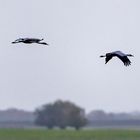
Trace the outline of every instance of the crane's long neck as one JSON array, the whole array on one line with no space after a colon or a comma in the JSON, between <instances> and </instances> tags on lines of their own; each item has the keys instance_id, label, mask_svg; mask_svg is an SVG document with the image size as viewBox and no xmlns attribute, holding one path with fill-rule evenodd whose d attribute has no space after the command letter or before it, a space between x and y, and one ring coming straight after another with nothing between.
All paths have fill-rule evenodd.
<instances>
[{"instance_id":1,"label":"crane's long neck","mask_svg":"<svg viewBox=\"0 0 140 140\"><path fill-rule=\"evenodd\" d=\"M12 42L13 44L16 43L21 43L21 41L16 41Z\"/></svg>"},{"instance_id":2,"label":"crane's long neck","mask_svg":"<svg viewBox=\"0 0 140 140\"><path fill-rule=\"evenodd\" d=\"M99 57L106 57L106 55L102 55Z\"/></svg>"}]
</instances>

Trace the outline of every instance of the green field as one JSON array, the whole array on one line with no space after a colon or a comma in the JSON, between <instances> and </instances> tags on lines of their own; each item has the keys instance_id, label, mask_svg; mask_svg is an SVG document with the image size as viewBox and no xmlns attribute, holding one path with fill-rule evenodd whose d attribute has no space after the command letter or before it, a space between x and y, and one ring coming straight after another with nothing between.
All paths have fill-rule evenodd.
<instances>
[{"instance_id":1,"label":"green field","mask_svg":"<svg viewBox=\"0 0 140 140\"><path fill-rule=\"evenodd\" d=\"M140 131L138 130L82 130L78 131L70 130L33 130L15 129L0 129L0 140L140 140Z\"/></svg>"}]
</instances>

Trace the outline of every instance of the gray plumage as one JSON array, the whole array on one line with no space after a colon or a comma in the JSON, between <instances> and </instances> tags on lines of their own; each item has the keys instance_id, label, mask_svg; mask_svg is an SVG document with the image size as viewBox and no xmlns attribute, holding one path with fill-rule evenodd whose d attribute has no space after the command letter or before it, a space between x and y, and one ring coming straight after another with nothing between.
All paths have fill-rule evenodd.
<instances>
[{"instance_id":1,"label":"gray plumage","mask_svg":"<svg viewBox=\"0 0 140 140\"><path fill-rule=\"evenodd\" d=\"M24 43L29 44L34 43L46 45L50 45L45 42L40 42L45 39L32 38L20 38L12 42L13 44L18 43Z\"/></svg>"},{"instance_id":2,"label":"gray plumage","mask_svg":"<svg viewBox=\"0 0 140 140\"><path fill-rule=\"evenodd\" d=\"M106 57L105 60L105 64L107 64L109 60L110 60L114 57L118 57L124 64L126 66L132 65L131 64L131 62L128 58L128 56L133 57L133 55L131 54L124 54L123 52L119 51L115 51L113 52L107 53L104 55L99 56L102 57Z\"/></svg>"}]
</instances>

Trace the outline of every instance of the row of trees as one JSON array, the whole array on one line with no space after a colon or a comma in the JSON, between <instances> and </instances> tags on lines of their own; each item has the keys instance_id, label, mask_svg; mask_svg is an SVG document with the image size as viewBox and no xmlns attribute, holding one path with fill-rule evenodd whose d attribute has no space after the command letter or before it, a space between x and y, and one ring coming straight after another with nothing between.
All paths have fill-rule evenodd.
<instances>
[{"instance_id":1,"label":"row of trees","mask_svg":"<svg viewBox=\"0 0 140 140\"><path fill-rule=\"evenodd\" d=\"M35 113L36 117L35 123L38 125L47 127L51 129L51 128L55 127L59 127L63 129L67 127L67 126L71 127L75 127L77 129L86 125L87 121L85 116L85 112L84 109L83 109L68 101L64 101L58 100L56 102L48 104L46 104L36 109Z\"/></svg>"}]
</instances>

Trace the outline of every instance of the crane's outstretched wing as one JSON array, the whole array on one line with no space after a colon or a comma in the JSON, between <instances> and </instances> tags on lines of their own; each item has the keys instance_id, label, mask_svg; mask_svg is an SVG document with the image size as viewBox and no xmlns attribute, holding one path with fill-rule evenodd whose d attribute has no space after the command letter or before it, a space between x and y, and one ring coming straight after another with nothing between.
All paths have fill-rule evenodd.
<instances>
[{"instance_id":1,"label":"crane's outstretched wing","mask_svg":"<svg viewBox=\"0 0 140 140\"><path fill-rule=\"evenodd\" d=\"M127 66L131 65L131 61L129 60L127 56L126 56L121 59L123 62L125 66Z\"/></svg>"},{"instance_id":2,"label":"crane's outstretched wing","mask_svg":"<svg viewBox=\"0 0 140 140\"><path fill-rule=\"evenodd\" d=\"M112 55L106 55L105 62L105 64L107 64L109 60L113 59L112 58Z\"/></svg>"},{"instance_id":3,"label":"crane's outstretched wing","mask_svg":"<svg viewBox=\"0 0 140 140\"><path fill-rule=\"evenodd\" d=\"M131 65L131 61L128 59L127 55L121 52L121 51L117 51L112 53L119 58L124 64L126 66L127 66Z\"/></svg>"}]
</instances>

